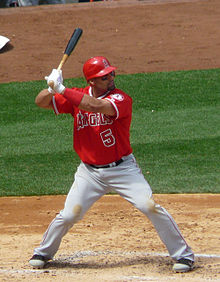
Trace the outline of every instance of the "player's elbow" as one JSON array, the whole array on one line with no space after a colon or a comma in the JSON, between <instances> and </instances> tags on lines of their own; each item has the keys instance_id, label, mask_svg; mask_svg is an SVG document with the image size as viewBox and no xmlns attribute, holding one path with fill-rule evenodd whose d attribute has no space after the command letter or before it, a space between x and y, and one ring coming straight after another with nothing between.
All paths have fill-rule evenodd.
<instances>
[{"instance_id":1,"label":"player's elbow","mask_svg":"<svg viewBox=\"0 0 220 282\"><path fill-rule=\"evenodd\" d=\"M38 96L35 98L35 103L39 108L40 106L40 100Z\"/></svg>"},{"instance_id":2,"label":"player's elbow","mask_svg":"<svg viewBox=\"0 0 220 282\"><path fill-rule=\"evenodd\" d=\"M35 100L35 104L39 107L49 109L53 108L52 107L52 102L50 94L49 96L47 92L43 91L41 92L36 96Z\"/></svg>"},{"instance_id":3,"label":"player's elbow","mask_svg":"<svg viewBox=\"0 0 220 282\"><path fill-rule=\"evenodd\" d=\"M45 108L46 107L45 102L43 102L41 98L38 96L35 98L35 103L38 107L43 108Z\"/></svg>"}]
</instances>

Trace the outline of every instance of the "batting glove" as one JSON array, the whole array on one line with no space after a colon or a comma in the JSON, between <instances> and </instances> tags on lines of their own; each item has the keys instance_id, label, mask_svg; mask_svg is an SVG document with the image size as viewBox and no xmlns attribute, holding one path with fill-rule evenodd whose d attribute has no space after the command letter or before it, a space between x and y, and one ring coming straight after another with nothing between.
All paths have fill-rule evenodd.
<instances>
[{"instance_id":1,"label":"batting glove","mask_svg":"<svg viewBox=\"0 0 220 282\"><path fill-rule=\"evenodd\" d=\"M55 94L55 92L49 85L48 90L48 92L52 94Z\"/></svg>"},{"instance_id":2,"label":"batting glove","mask_svg":"<svg viewBox=\"0 0 220 282\"><path fill-rule=\"evenodd\" d=\"M65 86L61 83L63 83L62 70L53 69L50 75L45 77L45 78L47 81L48 87L49 85L48 91L52 94L51 89L55 91L57 93L62 93L65 88Z\"/></svg>"}]
</instances>

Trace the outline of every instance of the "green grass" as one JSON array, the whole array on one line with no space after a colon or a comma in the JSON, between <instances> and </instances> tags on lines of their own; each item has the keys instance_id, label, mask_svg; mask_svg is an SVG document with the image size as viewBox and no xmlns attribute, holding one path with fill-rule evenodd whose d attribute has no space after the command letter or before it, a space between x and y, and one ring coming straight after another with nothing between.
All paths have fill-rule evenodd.
<instances>
[{"instance_id":1,"label":"green grass","mask_svg":"<svg viewBox=\"0 0 220 282\"><path fill-rule=\"evenodd\" d=\"M116 77L116 84L133 98L133 119L131 127L131 142L136 158L154 193L220 193L219 152L219 128L220 120L219 115L220 69L212 70L168 72L147 74L121 75ZM67 115L55 116L52 111L43 110L35 106L34 100L39 91L46 86L44 81L36 81L32 82L0 84L0 99L1 103L0 120L0 196L21 195L66 194L71 186L76 168L80 160L72 148L72 117ZM80 87L85 85L83 78L65 80L65 86L74 85Z\"/></svg>"}]
</instances>

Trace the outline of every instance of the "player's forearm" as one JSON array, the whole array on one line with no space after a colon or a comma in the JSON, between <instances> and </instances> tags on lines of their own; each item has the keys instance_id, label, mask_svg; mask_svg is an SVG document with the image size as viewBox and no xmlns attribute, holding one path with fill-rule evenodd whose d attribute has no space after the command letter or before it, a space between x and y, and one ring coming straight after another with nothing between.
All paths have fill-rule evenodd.
<instances>
[{"instance_id":1,"label":"player's forearm","mask_svg":"<svg viewBox=\"0 0 220 282\"><path fill-rule=\"evenodd\" d=\"M36 96L35 101L36 105L42 108L51 109L52 109L52 100L53 94L47 91L49 90L45 89L43 90Z\"/></svg>"},{"instance_id":2,"label":"player's forearm","mask_svg":"<svg viewBox=\"0 0 220 282\"><path fill-rule=\"evenodd\" d=\"M103 99L99 99L92 97L88 95L84 95L79 106L80 109L90 112L102 113L109 116L113 116L115 115L115 111L113 107L109 101Z\"/></svg>"},{"instance_id":3,"label":"player's forearm","mask_svg":"<svg viewBox=\"0 0 220 282\"><path fill-rule=\"evenodd\" d=\"M76 90L66 88L63 95L71 104L79 108L80 109L90 112L99 112L108 115L113 116L115 115L115 111L113 107L110 102L102 99L97 99Z\"/></svg>"}]
</instances>

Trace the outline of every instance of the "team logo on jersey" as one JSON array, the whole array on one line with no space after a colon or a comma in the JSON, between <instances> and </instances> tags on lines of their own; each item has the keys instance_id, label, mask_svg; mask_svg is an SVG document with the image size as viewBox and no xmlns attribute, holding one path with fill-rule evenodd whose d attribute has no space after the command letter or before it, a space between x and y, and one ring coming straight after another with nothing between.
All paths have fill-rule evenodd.
<instances>
[{"instance_id":1,"label":"team logo on jersey","mask_svg":"<svg viewBox=\"0 0 220 282\"><path fill-rule=\"evenodd\" d=\"M110 96L113 101L115 100L122 101L124 100L124 96L120 94L113 94Z\"/></svg>"},{"instance_id":2,"label":"team logo on jersey","mask_svg":"<svg viewBox=\"0 0 220 282\"><path fill-rule=\"evenodd\" d=\"M90 126L97 126L111 124L113 123L113 120L110 119L103 114L101 113L83 113L80 111L77 115L77 129L79 130L85 127Z\"/></svg>"}]
</instances>

